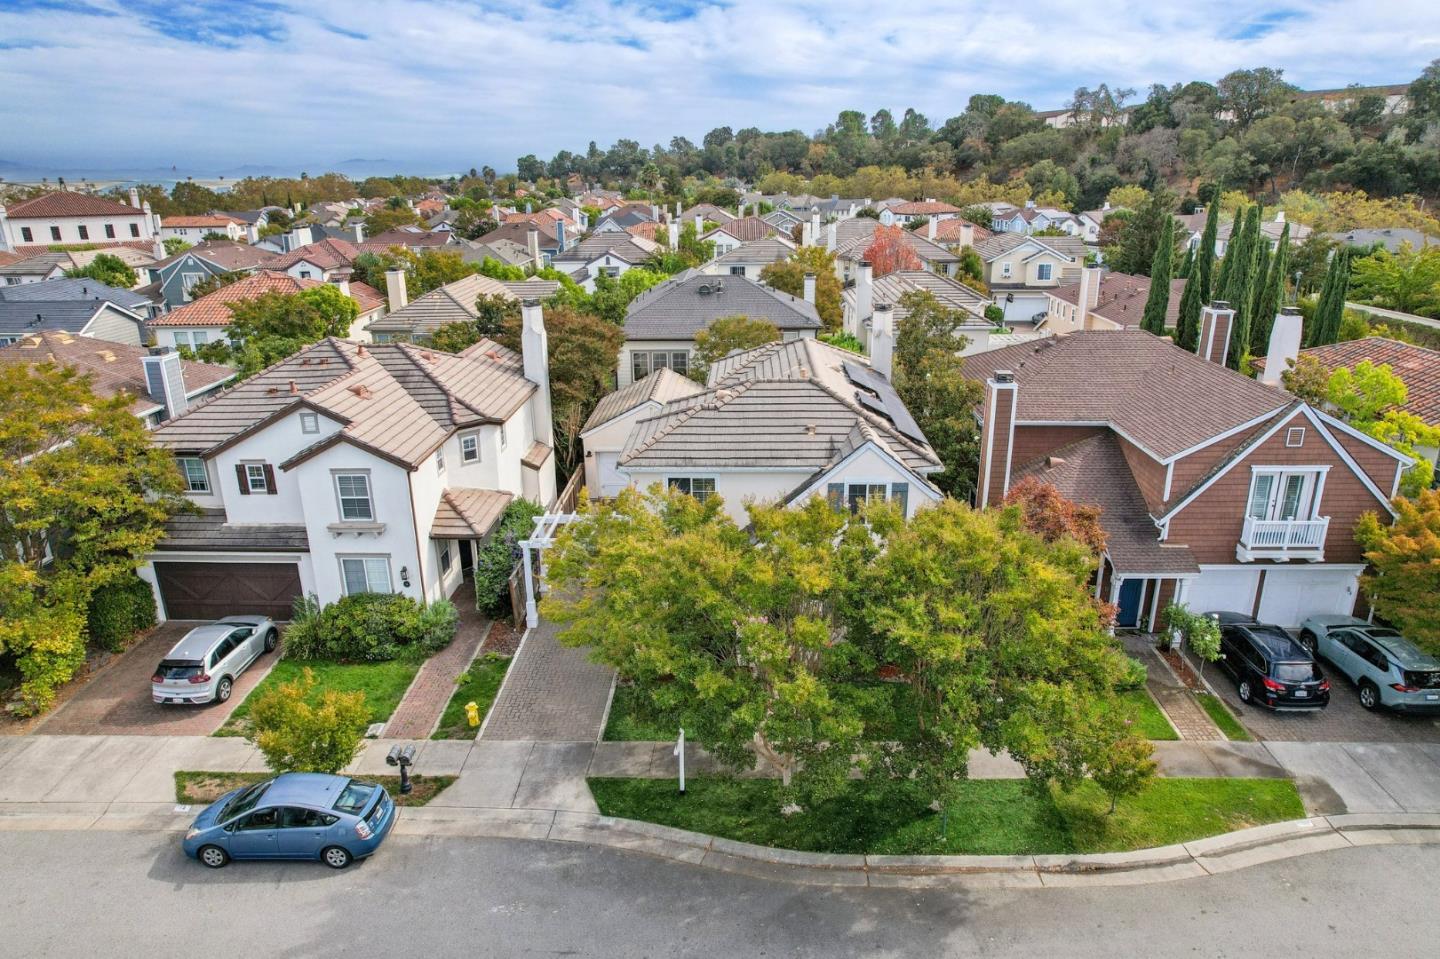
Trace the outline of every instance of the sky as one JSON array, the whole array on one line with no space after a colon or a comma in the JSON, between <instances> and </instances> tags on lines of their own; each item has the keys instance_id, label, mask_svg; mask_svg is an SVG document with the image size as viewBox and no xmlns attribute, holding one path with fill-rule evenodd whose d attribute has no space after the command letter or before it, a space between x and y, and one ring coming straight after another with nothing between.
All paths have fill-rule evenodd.
<instances>
[{"instance_id":1,"label":"sky","mask_svg":"<svg viewBox=\"0 0 1440 959\"><path fill-rule=\"evenodd\" d=\"M1145 91L1151 83L1217 79L1231 69L1265 65L1283 68L1287 80L1308 89L1408 81L1440 53L1440 3L1428 0L1266 2L1222 0L902 0L723 0L164 0L0 0L0 165L105 172L175 166L198 175L263 167L312 172L359 157L412 173L448 173L488 164L506 172L526 152L547 159L563 148L581 152L592 138L605 147L623 136L649 146L680 134L697 143L711 127L818 130L844 109L917 108L937 125L960 111L973 93L999 93L1043 110L1062 106L1077 86L1103 83Z\"/></svg>"}]
</instances>

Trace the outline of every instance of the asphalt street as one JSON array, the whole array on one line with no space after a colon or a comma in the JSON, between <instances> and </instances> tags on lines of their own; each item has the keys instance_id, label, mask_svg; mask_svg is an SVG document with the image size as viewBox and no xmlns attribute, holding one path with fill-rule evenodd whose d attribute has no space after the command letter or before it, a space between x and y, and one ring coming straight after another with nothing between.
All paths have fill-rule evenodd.
<instances>
[{"instance_id":1,"label":"asphalt street","mask_svg":"<svg viewBox=\"0 0 1440 959\"><path fill-rule=\"evenodd\" d=\"M214 873L183 857L173 834L84 832L0 832L0 954L9 957L192 957L198 955L516 957L531 956L662 957L1203 956L1302 955L1313 957L1381 954L1393 959L1433 955L1440 929L1432 877L1440 873L1440 845L1376 846L1310 855L1203 879L1140 886L1075 889L957 891L812 888L702 869L615 851L524 841L394 837L374 859L340 873L309 863L234 864Z\"/></svg>"}]
</instances>

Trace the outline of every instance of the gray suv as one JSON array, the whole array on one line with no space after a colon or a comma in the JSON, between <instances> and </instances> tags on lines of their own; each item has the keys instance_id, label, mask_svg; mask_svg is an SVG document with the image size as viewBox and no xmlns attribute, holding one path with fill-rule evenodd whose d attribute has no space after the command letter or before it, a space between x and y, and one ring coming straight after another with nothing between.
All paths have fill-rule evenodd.
<instances>
[{"instance_id":1,"label":"gray suv","mask_svg":"<svg viewBox=\"0 0 1440 959\"><path fill-rule=\"evenodd\" d=\"M1308 619L1302 625L1302 640L1357 685L1359 702L1367 711L1383 707L1401 712L1440 713L1440 661L1419 649L1394 629L1374 625L1353 617L1325 616Z\"/></svg>"}]
</instances>

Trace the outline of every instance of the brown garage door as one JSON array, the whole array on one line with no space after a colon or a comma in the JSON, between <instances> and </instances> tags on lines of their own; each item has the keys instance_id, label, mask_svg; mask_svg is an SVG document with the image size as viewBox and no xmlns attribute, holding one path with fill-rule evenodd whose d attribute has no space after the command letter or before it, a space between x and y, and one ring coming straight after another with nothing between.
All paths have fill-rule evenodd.
<instances>
[{"instance_id":1,"label":"brown garage door","mask_svg":"<svg viewBox=\"0 0 1440 959\"><path fill-rule=\"evenodd\" d=\"M293 600L302 594L298 566L292 563L203 563L157 562L154 567L168 618L209 620L231 615L257 614L284 620L290 619Z\"/></svg>"}]
</instances>

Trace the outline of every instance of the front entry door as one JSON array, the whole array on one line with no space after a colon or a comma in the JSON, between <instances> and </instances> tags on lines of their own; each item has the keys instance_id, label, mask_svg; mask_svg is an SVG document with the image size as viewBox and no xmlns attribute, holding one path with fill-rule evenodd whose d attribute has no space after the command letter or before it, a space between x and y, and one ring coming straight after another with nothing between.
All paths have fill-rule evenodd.
<instances>
[{"instance_id":1,"label":"front entry door","mask_svg":"<svg viewBox=\"0 0 1440 959\"><path fill-rule=\"evenodd\" d=\"M1131 579L1122 580L1119 596L1117 622L1117 626L1128 628L1133 628L1139 625L1141 601L1143 595L1145 579Z\"/></svg>"}]
</instances>

